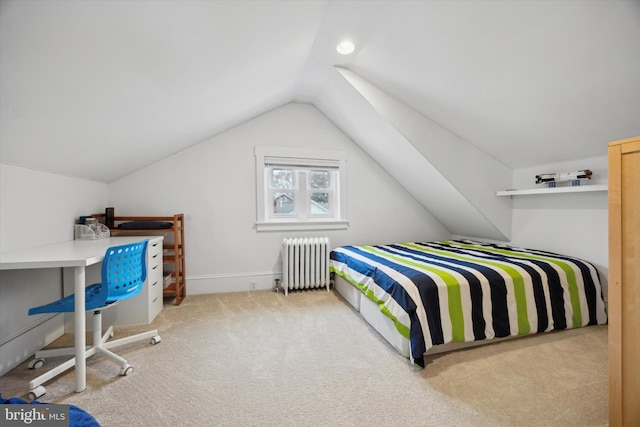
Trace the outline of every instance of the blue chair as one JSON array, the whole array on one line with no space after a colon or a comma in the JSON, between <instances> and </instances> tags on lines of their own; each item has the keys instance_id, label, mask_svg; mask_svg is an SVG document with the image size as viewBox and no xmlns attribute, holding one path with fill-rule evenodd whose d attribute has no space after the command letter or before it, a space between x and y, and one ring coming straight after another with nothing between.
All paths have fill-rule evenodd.
<instances>
[{"instance_id":1,"label":"blue chair","mask_svg":"<svg viewBox=\"0 0 640 427\"><path fill-rule=\"evenodd\" d=\"M86 311L93 311L93 339L92 346L86 349L85 359L99 353L120 366L120 375L125 376L133 371L133 367L123 358L110 351L109 348L149 339L152 344L157 344L161 340L157 330L142 333L116 340L107 341L114 336L112 325L102 335L102 310L116 304L118 301L134 297L142 290L146 276L146 253L148 240L129 244L110 247L106 252L102 263L101 276L101 283L97 283L87 287L85 291L86 305ZM75 357L29 382L30 391L29 395L32 400L36 399L45 394L46 390L42 384L59 375L75 365ZM34 307L29 310L29 315L52 313L74 312L75 302L75 293L62 299L42 306ZM75 347L43 350L37 352L33 361L29 363L29 369L35 369L44 366L44 356L56 357L75 354Z\"/></svg>"}]
</instances>

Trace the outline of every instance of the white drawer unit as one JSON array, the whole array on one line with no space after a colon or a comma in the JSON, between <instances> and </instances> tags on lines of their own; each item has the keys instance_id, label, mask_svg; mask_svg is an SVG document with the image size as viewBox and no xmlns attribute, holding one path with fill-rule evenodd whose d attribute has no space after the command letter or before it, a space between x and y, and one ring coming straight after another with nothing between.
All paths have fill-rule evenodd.
<instances>
[{"instance_id":1,"label":"white drawer unit","mask_svg":"<svg viewBox=\"0 0 640 427\"><path fill-rule=\"evenodd\" d=\"M141 240L147 238L149 242L147 248L147 277L142 290L138 295L129 299L120 301L108 310L103 310L103 325L123 326L146 325L151 323L163 308L163 240L164 236L140 236ZM87 284L99 282L99 263L96 269L87 275ZM86 325L90 328L90 320Z\"/></svg>"},{"instance_id":2,"label":"white drawer unit","mask_svg":"<svg viewBox=\"0 0 640 427\"><path fill-rule=\"evenodd\" d=\"M124 326L150 324L163 308L163 288L162 284L163 274L163 259L162 254L164 236L150 236L147 248L147 278L144 284L144 288L137 296L117 303L117 306L103 312L103 323L118 326ZM107 315L113 316L113 318L107 318Z\"/></svg>"},{"instance_id":3,"label":"white drawer unit","mask_svg":"<svg viewBox=\"0 0 640 427\"><path fill-rule=\"evenodd\" d=\"M148 298L145 299L148 302L149 324L163 308L163 236L149 241L147 259L147 279L146 288L148 292Z\"/></svg>"}]
</instances>

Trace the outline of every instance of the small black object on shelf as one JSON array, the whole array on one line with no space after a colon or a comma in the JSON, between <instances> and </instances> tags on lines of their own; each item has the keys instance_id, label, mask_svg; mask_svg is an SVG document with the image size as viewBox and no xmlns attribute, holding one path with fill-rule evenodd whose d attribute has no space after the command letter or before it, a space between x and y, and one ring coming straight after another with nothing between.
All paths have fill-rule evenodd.
<instances>
[{"instance_id":1,"label":"small black object on shelf","mask_svg":"<svg viewBox=\"0 0 640 427\"><path fill-rule=\"evenodd\" d=\"M105 224L109 229L113 229L114 227L114 208L112 207L107 207L105 211Z\"/></svg>"}]
</instances>

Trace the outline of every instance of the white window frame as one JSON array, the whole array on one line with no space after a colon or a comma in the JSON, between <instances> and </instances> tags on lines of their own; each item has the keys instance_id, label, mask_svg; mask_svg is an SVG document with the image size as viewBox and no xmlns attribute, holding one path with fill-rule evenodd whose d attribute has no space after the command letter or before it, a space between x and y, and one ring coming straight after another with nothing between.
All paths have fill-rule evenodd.
<instances>
[{"instance_id":1,"label":"white window frame","mask_svg":"<svg viewBox=\"0 0 640 427\"><path fill-rule=\"evenodd\" d=\"M346 154L341 151L307 149L288 147L267 147L261 146L254 149L256 160L256 204L257 210L256 231L306 230L347 229L349 224L346 216ZM297 211L295 215L272 215L270 206L271 200L271 194L269 170L273 165L304 169L332 169L337 171L338 177L334 184L334 212L330 215L305 215L306 209ZM298 186L307 185L304 175L302 181L298 182Z\"/></svg>"}]
</instances>

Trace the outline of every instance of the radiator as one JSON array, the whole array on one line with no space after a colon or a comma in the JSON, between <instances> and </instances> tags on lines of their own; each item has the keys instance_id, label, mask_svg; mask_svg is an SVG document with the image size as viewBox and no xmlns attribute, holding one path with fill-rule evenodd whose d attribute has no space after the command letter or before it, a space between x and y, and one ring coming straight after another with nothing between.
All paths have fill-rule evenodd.
<instances>
[{"instance_id":1,"label":"radiator","mask_svg":"<svg viewBox=\"0 0 640 427\"><path fill-rule=\"evenodd\" d=\"M282 286L287 296L289 290L325 287L328 292L330 282L329 265L330 241L328 237L315 237L311 238L285 238L282 242Z\"/></svg>"}]
</instances>

